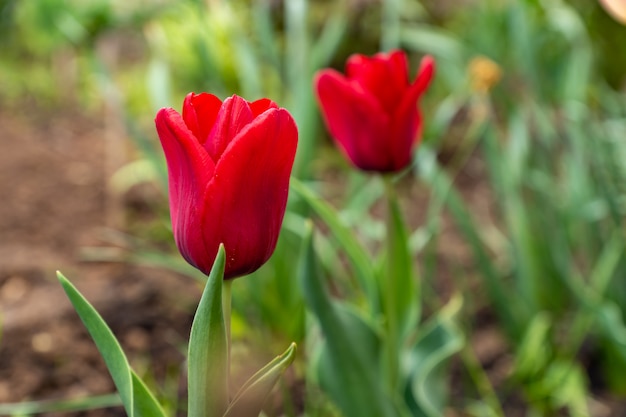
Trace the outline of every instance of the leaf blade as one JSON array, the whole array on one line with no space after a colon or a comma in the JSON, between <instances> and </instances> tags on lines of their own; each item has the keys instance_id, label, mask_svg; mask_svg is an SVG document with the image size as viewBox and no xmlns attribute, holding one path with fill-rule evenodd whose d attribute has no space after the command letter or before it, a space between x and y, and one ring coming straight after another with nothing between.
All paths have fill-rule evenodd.
<instances>
[{"instance_id":1,"label":"leaf blade","mask_svg":"<svg viewBox=\"0 0 626 417\"><path fill-rule=\"evenodd\" d=\"M57 277L76 311L90 334L103 358L110 373L128 416L135 417L134 406L134 402L133 385L130 366L124 353L118 341L106 323L95 309L63 274L57 271Z\"/></svg>"},{"instance_id":2,"label":"leaf blade","mask_svg":"<svg viewBox=\"0 0 626 417\"><path fill-rule=\"evenodd\" d=\"M210 417L221 416L227 408L228 400L228 360L226 331L222 303L222 288L225 263L225 250L221 244L206 284L192 324L188 353L188 401L189 417Z\"/></svg>"},{"instance_id":3,"label":"leaf blade","mask_svg":"<svg viewBox=\"0 0 626 417\"><path fill-rule=\"evenodd\" d=\"M292 343L284 353L278 356L251 377L241 388L229 405L224 417L257 417L261 411L265 399L272 389L279 378L293 361L295 357L296 349L295 343Z\"/></svg>"},{"instance_id":4,"label":"leaf blade","mask_svg":"<svg viewBox=\"0 0 626 417\"><path fill-rule=\"evenodd\" d=\"M378 374L378 360L370 358L356 333L354 327L346 325L346 318L332 301L323 285L321 275L319 271L313 247L312 230L312 224L309 222L305 233L298 275L306 303L317 318L324 333L328 354L328 358L332 363L331 369L335 371L334 376L337 382L336 386L341 388L328 393L333 400L347 417L355 416L364 417L381 417L402 415L396 408L392 400L383 389L381 379ZM359 330L366 330L361 325ZM365 397L369 401L362 401Z\"/></svg>"},{"instance_id":5,"label":"leaf blade","mask_svg":"<svg viewBox=\"0 0 626 417\"><path fill-rule=\"evenodd\" d=\"M340 244L347 256L362 287L374 311L378 310L380 301L376 287L375 277L373 272L374 268L370 259L370 255L366 252L350 230L343 224L335 210L301 182L292 177L290 184L291 189L296 192L323 221L329 228L336 241Z\"/></svg>"}]
</instances>

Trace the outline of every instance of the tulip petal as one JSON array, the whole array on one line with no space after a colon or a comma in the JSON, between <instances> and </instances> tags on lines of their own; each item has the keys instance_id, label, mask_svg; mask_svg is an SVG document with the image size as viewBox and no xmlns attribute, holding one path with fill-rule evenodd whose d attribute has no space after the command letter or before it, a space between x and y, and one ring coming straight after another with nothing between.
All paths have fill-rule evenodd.
<instances>
[{"instance_id":1,"label":"tulip petal","mask_svg":"<svg viewBox=\"0 0 626 417\"><path fill-rule=\"evenodd\" d=\"M206 254L196 257L207 264L198 266L202 270L208 270L220 243L224 243L227 254L225 280L250 273L259 268L273 253L278 237L287 201L290 174L297 144L297 128L291 115L284 109L271 108L256 118L235 137L224 151L216 166L214 177L209 184L201 205L203 212L198 214L202 222L198 232L204 237Z\"/></svg>"},{"instance_id":2,"label":"tulip petal","mask_svg":"<svg viewBox=\"0 0 626 417\"><path fill-rule=\"evenodd\" d=\"M427 55L422 58L419 69L416 76L414 83L410 86L409 90L409 94L414 94L416 99L423 94L428 87L433 77L435 69L435 62L432 57Z\"/></svg>"},{"instance_id":3,"label":"tulip petal","mask_svg":"<svg viewBox=\"0 0 626 417\"><path fill-rule=\"evenodd\" d=\"M421 131L421 115L418 108L418 100L430 83L434 74L434 60L429 55L423 58L415 81L405 93L394 115L391 123L394 140L392 152L394 161L398 167L405 166L410 162L411 156L411 149L414 143L420 139Z\"/></svg>"},{"instance_id":4,"label":"tulip petal","mask_svg":"<svg viewBox=\"0 0 626 417\"><path fill-rule=\"evenodd\" d=\"M223 104L219 111L214 125L205 144L207 151L216 162L220 159L225 149L237 134L253 120L254 115L248 102L239 96L233 96L224 100Z\"/></svg>"},{"instance_id":5,"label":"tulip petal","mask_svg":"<svg viewBox=\"0 0 626 417\"><path fill-rule=\"evenodd\" d=\"M355 83L351 83L337 71L331 70L323 70L316 75L315 84L317 91L317 97L322 110L322 115L330 133L346 156L351 160L354 165L364 170L388 170L390 163L387 149L391 138L387 130L390 118L383 110L375 98Z\"/></svg>"},{"instance_id":6,"label":"tulip petal","mask_svg":"<svg viewBox=\"0 0 626 417\"><path fill-rule=\"evenodd\" d=\"M380 103L382 108L386 110L388 114L392 114L399 104L399 98L404 94L408 87L408 65L406 54L398 49L389 53L380 53L370 57L358 54L351 56L348 60L346 66L346 72L348 79L356 81L367 91L374 95Z\"/></svg>"},{"instance_id":7,"label":"tulip petal","mask_svg":"<svg viewBox=\"0 0 626 417\"><path fill-rule=\"evenodd\" d=\"M250 103L249 104L251 110L255 118L256 117L263 113L271 108L278 108L277 104L271 100L266 98L263 98Z\"/></svg>"},{"instance_id":8,"label":"tulip petal","mask_svg":"<svg viewBox=\"0 0 626 417\"><path fill-rule=\"evenodd\" d=\"M182 116L187 126L193 133L201 144L205 143L214 124L220 109L222 105L222 101L217 97L211 94L205 93L198 94L190 93L185 98L183 106Z\"/></svg>"},{"instance_id":9,"label":"tulip petal","mask_svg":"<svg viewBox=\"0 0 626 417\"><path fill-rule=\"evenodd\" d=\"M199 236L195 236L193 232L199 219L196 213L199 207L199 203L209 179L213 176L215 166L211 158L185 123L181 115L171 108L159 110L155 121L158 134L167 160L168 170L170 208L172 225L175 239L180 251L188 262L196 266L190 253L192 248L202 243Z\"/></svg>"}]
</instances>

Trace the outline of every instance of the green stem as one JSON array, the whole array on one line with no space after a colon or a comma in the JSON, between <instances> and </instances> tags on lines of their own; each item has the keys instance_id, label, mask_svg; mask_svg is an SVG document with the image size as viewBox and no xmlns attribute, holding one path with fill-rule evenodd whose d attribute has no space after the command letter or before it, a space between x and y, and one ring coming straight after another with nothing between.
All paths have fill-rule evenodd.
<instances>
[{"instance_id":1,"label":"green stem","mask_svg":"<svg viewBox=\"0 0 626 417\"><path fill-rule=\"evenodd\" d=\"M392 210L394 210L397 203L397 199L394 186L389 176L383 176L385 187L385 193L388 205L387 222L386 226L387 230L387 267L385 273L380 275L379 289L382 293L382 298L384 305L383 309L385 316L387 335L385 343L386 349L386 371L390 392L396 392L399 376L399 327L398 329L399 320L395 306L396 302L395 298L397 281L394 276L393 256L395 236L391 236L395 229Z\"/></svg>"},{"instance_id":2,"label":"green stem","mask_svg":"<svg viewBox=\"0 0 626 417\"><path fill-rule=\"evenodd\" d=\"M230 391L231 358L231 311L232 289L232 280L224 280L222 288L222 304L225 328L226 330L227 352L226 351L227 365L226 381L227 393Z\"/></svg>"}]
</instances>

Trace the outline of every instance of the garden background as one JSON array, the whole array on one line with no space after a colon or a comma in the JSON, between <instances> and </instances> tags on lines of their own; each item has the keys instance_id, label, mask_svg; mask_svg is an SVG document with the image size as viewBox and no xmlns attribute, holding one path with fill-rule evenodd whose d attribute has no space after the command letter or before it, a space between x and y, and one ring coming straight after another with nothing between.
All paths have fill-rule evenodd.
<instances>
[{"instance_id":1,"label":"garden background","mask_svg":"<svg viewBox=\"0 0 626 417\"><path fill-rule=\"evenodd\" d=\"M103 362L55 278L54 271L60 268L98 309L119 338L135 369L150 383L171 415L184 415L184 350L203 277L181 260L172 240L167 203L165 164L153 123L155 112L163 106L179 108L185 93L207 91L224 98L236 93L250 100L268 96L291 111L301 131L293 177L331 203L341 220L367 248L376 251L384 238L384 186L380 180L351 169L333 145L320 119L312 88L313 72L326 66L342 70L347 56L399 47L407 51L413 75L423 54L431 54L437 62L436 78L420 104L424 118L423 140L415 151L413 167L396 180L421 289L423 324L445 320L449 332L438 343L450 349L439 358L428 357L436 371L424 382L438 399L440 416L562 416L623 417L626 413L626 92L626 29L594 1L524 0L426 1L400 0L168 1L2 0L0 4L0 185L3 198L0 207L0 414L23 415L124 416ZM350 297L351 271L339 244L304 201L293 191L278 247L268 265L233 286L233 367L241 382L294 339L300 346L298 357L266 405L267 416L339 416L337 409L310 376L308 348L318 336L295 277L304 218L313 217L319 228L317 251L337 297Z\"/></svg>"}]
</instances>

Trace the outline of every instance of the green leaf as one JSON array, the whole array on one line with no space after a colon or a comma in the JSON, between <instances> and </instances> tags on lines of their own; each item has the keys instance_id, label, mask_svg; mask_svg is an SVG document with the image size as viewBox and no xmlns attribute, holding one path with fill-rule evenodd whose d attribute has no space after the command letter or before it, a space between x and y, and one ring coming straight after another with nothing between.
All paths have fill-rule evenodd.
<instances>
[{"instance_id":1,"label":"green leaf","mask_svg":"<svg viewBox=\"0 0 626 417\"><path fill-rule=\"evenodd\" d=\"M361 325L355 327L331 300L324 287L313 248L312 225L308 222L304 240L299 271L298 275L307 305L318 319L325 337L328 359L331 363L330 367L334 372L334 388L327 393L347 417L382 417L403 415L396 410L392 401L383 388L378 369L379 360L371 355L371 344L364 339L371 339L370 335L375 331Z\"/></svg>"},{"instance_id":2,"label":"green leaf","mask_svg":"<svg viewBox=\"0 0 626 417\"><path fill-rule=\"evenodd\" d=\"M333 12L329 13L328 18L319 37L315 41L311 48L311 66L313 70L329 65L332 57L339 47L349 27L347 8L346 4L340 3Z\"/></svg>"},{"instance_id":3,"label":"green leaf","mask_svg":"<svg viewBox=\"0 0 626 417\"><path fill-rule=\"evenodd\" d=\"M223 245L221 245L209 276L193 321L189 343L188 360L188 417L209 417L222 416L227 409L228 399L228 354L226 330L222 304L222 290L225 261L225 251Z\"/></svg>"},{"instance_id":4,"label":"green leaf","mask_svg":"<svg viewBox=\"0 0 626 417\"><path fill-rule=\"evenodd\" d=\"M622 360L626 362L626 325L623 318L622 312L617 304L609 300L607 300L598 306L596 311L597 317L597 321L601 331L605 338L613 343L613 347L616 348L622 359Z\"/></svg>"},{"instance_id":5,"label":"green leaf","mask_svg":"<svg viewBox=\"0 0 626 417\"><path fill-rule=\"evenodd\" d=\"M430 27L423 25L417 26L404 26L401 33L402 41L408 48L425 53L429 53L454 62L462 62L465 50L464 46L454 34L435 27Z\"/></svg>"},{"instance_id":6,"label":"green leaf","mask_svg":"<svg viewBox=\"0 0 626 417\"><path fill-rule=\"evenodd\" d=\"M345 252L366 295L374 312L378 311L380 302L376 288L375 277L373 272L374 268L372 264L370 255L367 253L351 231L343 224L335 210L309 189L302 183L294 178L292 178L290 184L291 188L305 201L324 222L328 226L330 231Z\"/></svg>"},{"instance_id":7,"label":"green leaf","mask_svg":"<svg viewBox=\"0 0 626 417\"><path fill-rule=\"evenodd\" d=\"M131 368L131 374L133 385L134 404L135 416L156 417L165 417L165 414L161 406L155 398L153 394L135 372Z\"/></svg>"},{"instance_id":8,"label":"green leaf","mask_svg":"<svg viewBox=\"0 0 626 417\"><path fill-rule=\"evenodd\" d=\"M296 351L296 346L293 342L284 353L270 362L250 378L240 389L231 402L223 417L257 417L260 413L265 400L280 377L294 360Z\"/></svg>"},{"instance_id":9,"label":"green leaf","mask_svg":"<svg viewBox=\"0 0 626 417\"><path fill-rule=\"evenodd\" d=\"M439 417L444 415L445 400L447 393L446 389L447 385L445 367L451 357L462 349L464 343L463 336L454 319L461 307L462 301L461 296L456 296L432 319L424 325L403 367L410 370L406 391L407 403L412 407L412 415L422 417Z\"/></svg>"},{"instance_id":10,"label":"green leaf","mask_svg":"<svg viewBox=\"0 0 626 417\"><path fill-rule=\"evenodd\" d=\"M23 416L44 413L62 413L86 411L94 409L119 406L122 405L119 395L115 394L108 394L97 396L73 399L65 400L25 401L18 403L8 403L0 404L0 415Z\"/></svg>"},{"instance_id":11,"label":"green leaf","mask_svg":"<svg viewBox=\"0 0 626 417\"><path fill-rule=\"evenodd\" d=\"M550 347L552 344L549 338L552 321L548 314L540 312L536 314L528 326L515 355L514 374L523 379L531 379L542 373L548 365L551 359L552 355Z\"/></svg>"},{"instance_id":12,"label":"green leaf","mask_svg":"<svg viewBox=\"0 0 626 417\"><path fill-rule=\"evenodd\" d=\"M140 378L132 370L119 343L110 329L99 314L74 286L58 271L57 276L67 295L84 324L92 337L108 368L126 411L129 417L154 417L165 416L159 404Z\"/></svg>"},{"instance_id":13,"label":"green leaf","mask_svg":"<svg viewBox=\"0 0 626 417\"><path fill-rule=\"evenodd\" d=\"M533 384L529 384L528 389L528 395L531 402L539 402L544 398L549 400L554 409L568 408L569 415L577 417L589 417L589 412L587 403L588 399L588 393L586 387L586 375L580 364L565 360L555 359L548 364L547 368L542 370L542 375L540 380Z\"/></svg>"},{"instance_id":14,"label":"green leaf","mask_svg":"<svg viewBox=\"0 0 626 417\"><path fill-rule=\"evenodd\" d=\"M384 380L382 376L383 372L374 364L380 364L383 353L382 333L357 310L348 304L334 301L339 321L345 329L349 329L348 337L358 345L357 349L361 352L366 361L372 368L376 379L380 381L380 386L374 389L382 390ZM345 380L341 374L345 372L348 365L337 366L337 360L333 359L332 352L328 341L321 341L317 353L317 363L313 364L319 379L319 385L325 392L332 393L331 397L338 404L350 400L343 395ZM401 395L392 391L389 398L400 408ZM398 363L395 363L397 373Z\"/></svg>"}]
</instances>

